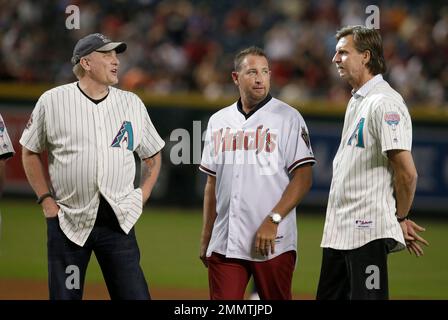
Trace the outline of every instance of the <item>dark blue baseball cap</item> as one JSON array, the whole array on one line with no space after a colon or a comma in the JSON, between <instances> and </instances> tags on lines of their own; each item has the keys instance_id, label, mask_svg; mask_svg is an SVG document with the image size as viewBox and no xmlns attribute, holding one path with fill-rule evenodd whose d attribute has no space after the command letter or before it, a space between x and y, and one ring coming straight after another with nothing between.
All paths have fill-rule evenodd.
<instances>
[{"instance_id":1,"label":"dark blue baseball cap","mask_svg":"<svg viewBox=\"0 0 448 320\"><path fill-rule=\"evenodd\" d=\"M114 50L118 53L122 53L126 50L127 46L124 42L113 42L108 38L102 34L98 33L94 33L86 36L79 40L75 46L73 52L73 56L71 60L72 64L75 65L79 62L81 58L95 51L101 52L105 52L109 51Z\"/></svg>"}]
</instances>

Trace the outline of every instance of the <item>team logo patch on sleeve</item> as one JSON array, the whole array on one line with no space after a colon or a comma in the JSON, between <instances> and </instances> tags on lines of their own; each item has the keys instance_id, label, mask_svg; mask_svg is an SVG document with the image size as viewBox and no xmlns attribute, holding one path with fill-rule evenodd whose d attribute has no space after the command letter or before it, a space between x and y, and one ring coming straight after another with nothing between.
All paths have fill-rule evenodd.
<instances>
[{"instance_id":1,"label":"team logo patch on sleeve","mask_svg":"<svg viewBox=\"0 0 448 320\"><path fill-rule=\"evenodd\" d=\"M309 135L304 126L303 128L302 126L301 131L302 129L301 134L301 136L305 143L308 148L310 148L310 142Z\"/></svg>"},{"instance_id":2,"label":"team logo patch on sleeve","mask_svg":"<svg viewBox=\"0 0 448 320\"><path fill-rule=\"evenodd\" d=\"M3 121L1 119L0 122L0 135L2 135L5 129L5 126Z\"/></svg>"},{"instance_id":3,"label":"team logo patch on sleeve","mask_svg":"<svg viewBox=\"0 0 448 320\"><path fill-rule=\"evenodd\" d=\"M32 113L25 127L25 129L29 129L33 123L33 116Z\"/></svg>"},{"instance_id":4,"label":"team logo patch on sleeve","mask_svg":"<svg viewBox=\"0 0 448 320\"><path fill-rule=\"evenodd\" d=\"M396 127L400 121L400 115L396 112L386 112L384 116L384 119L387 124L393 127L392 128L394 131Z\"/></svg>"}]
</instances>

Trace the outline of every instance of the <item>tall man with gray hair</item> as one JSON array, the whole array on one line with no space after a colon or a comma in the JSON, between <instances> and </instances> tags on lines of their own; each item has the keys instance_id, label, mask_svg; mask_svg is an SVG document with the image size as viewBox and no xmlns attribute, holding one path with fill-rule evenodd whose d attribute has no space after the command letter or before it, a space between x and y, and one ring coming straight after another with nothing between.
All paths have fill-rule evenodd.
<instances>
[{"instance_id":1,"label":"tall man with gray hair","mask_svg":"<svg viewBox=\"0 0 448 320\"><path fill-rule=\"evenodd\" d=\"M383 53L381 36L377 30L359 26L341 28L336 35L338 41L333 59L341 78L348 82L352 88L352 97L347 107L340 145L333 162L333 174L322 241L323 255L320 279L317 292L317 299L388 299L388 286L387 257L388 253L406 248L417 256L424 254L420 243L427 244L416 232L425 230L408 218L416 189L417 173L411 152L412 138L412 125L410 115L403 99L382 77L386 69Z\"/></svg>"}]
</instances>

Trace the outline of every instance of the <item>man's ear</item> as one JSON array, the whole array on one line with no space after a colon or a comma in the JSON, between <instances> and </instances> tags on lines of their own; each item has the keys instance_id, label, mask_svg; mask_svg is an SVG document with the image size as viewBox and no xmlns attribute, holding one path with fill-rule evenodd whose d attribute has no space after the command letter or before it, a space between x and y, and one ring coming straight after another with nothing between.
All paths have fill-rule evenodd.
<instances>
[{"instance_id":1,"label":"man's ear","mask_svg":"<svg viewBox=\"0 0 448 320\"><path fill-rule=\"evenodd\" d=\"M90 70L90 65L89 61L90 62L88 58L82 57L84 58L81 58L79 62L81 66L82 66L85 71Z\"/></svg>"},{"instance_id":2,"label":"man's ear","mask_svg":"<svg viewBox=\"0 0 448 320\"><path fill-rule=\"evenodd\" d=\"M232 79L234 83L234 84L238 86L239 85L238 76L238 72L234 71L232 73Z\"/></svg>"},{"instance_id":3,"label":"man's ear","mask_svg":"<svg viewBox=\"0 0 448 320\"><path fill-rule=\"evenodd\" d=\"M364 65L365 65L369 62L371 58L371 54L370 50L365 50L367 51L364 51L363 55L363 59Z\"/></svg>"}]
</instances>

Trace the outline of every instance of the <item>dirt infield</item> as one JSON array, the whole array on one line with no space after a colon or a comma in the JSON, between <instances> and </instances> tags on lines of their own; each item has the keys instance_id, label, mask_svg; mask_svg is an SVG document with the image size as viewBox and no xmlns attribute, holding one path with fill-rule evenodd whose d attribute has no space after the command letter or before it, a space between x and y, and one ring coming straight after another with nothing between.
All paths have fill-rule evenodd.
<instances>
[{"instance_id":1,"label":"dirt infield","mask_svg":"<svg viewBox=\"0 0 448 320\"><path fill-rule=\"evenodd\" d=\"M48 289L46 281L30 280L10 280L0 279L0 300L44 300L48 299ZM176 288L170 289L166 289L150 288L152 297L153 299L164 300L187 300L208 299L208 294L205 290L183 289ZM106 300L110 299L105 285L100 283L86 283L84 293L84 300Z\"/></svg>"},{"instance_id":2,"label":"dirt infield","mask_svg":"<svg viewBox=\"0 0 448 320\"><path fill-rule=\"evenodd\" d=\"M0 279L0 300L48 300L48 290L46 281L32 280L26 280L4 279ZM152 298L156 300L208 300L208 293L206 290L198 289L164 288L150 288ZM110 298L105 285L100 283L96 284L90 283L86 283L84 293L84 300L109 300ZM299 300L309 300L314 298L310 296L304 296L295 296L292 298Z\"/></svg>"}]
</instances>

